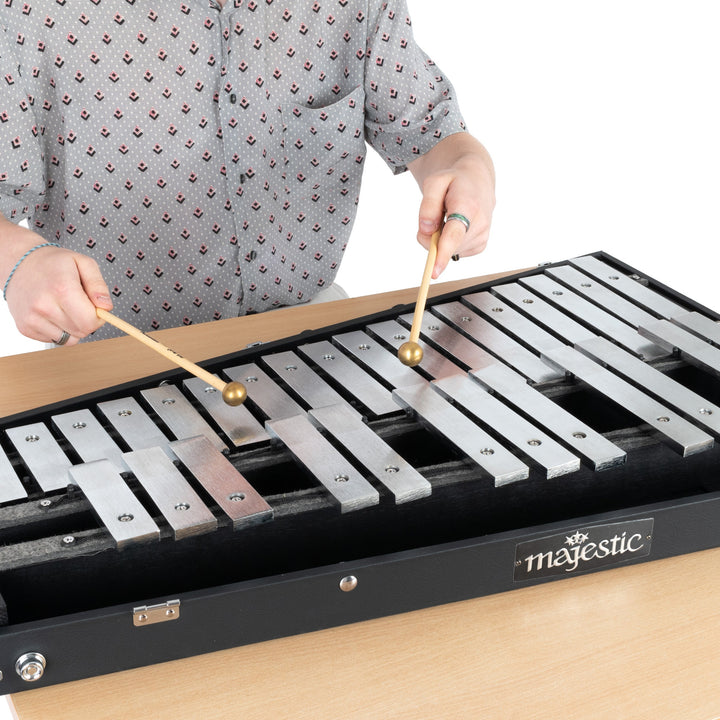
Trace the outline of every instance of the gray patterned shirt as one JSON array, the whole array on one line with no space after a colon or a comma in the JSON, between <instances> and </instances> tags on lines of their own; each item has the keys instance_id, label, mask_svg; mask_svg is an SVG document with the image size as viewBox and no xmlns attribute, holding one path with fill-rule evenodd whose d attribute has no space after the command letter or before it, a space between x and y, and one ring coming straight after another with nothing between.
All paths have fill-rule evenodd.
<instances>
[{"instance_id":1,"label":"gray patterned shirt","mask_svg":"<svg viewBox=\"0 0 720 720\"><path fill-rule=\"evenodd\" d=\"M0 22L0 212L15 222L26 218L42 237L95 258L109 286L117 313L145 331L205 321L304 302L333 281L355 218L367 141L397 173L445 136L465 130L450 84L414 42L405 0L316 0L228 0L223 9L212 0L4 0ZM105 327L95 337L117 334Z\"/></svg>"}]
</instances>

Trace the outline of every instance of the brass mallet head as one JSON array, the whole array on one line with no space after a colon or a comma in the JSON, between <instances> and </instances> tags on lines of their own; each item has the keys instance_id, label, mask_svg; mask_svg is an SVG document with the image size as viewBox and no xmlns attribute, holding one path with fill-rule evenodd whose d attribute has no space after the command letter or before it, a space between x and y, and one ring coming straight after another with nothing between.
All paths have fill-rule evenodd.
<instances>
[{"instance_id":1,"label":"brass mallet head","mask_svg":"<svg viewBox=\"0 0 720 720\"><path fill-rule=\"evenodd\" d=\"M233 381L226 384L222 391L222 397L225 403L231 406L238 406L244 403L247 396L247 392L246 388L242 383Z\"/></svg>"},{"instance_id":2,"label":"brass mallet head","mask_svg":"<svg viewBox=\"0 0 720 720\"><path fill-rule=\"evenodd\" d=\"M422 361L423 355L423 351L421 347L417 342L407 341L398 348L398 359L405 365L411 367L417 366Z\"/></svg>"}]
</instances>

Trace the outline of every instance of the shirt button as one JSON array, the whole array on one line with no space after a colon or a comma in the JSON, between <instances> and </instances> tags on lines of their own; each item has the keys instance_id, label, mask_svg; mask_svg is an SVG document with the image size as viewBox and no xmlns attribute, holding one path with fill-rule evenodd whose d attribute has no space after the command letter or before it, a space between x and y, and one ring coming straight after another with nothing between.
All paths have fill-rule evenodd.
<instances>
[{"instance_id":1,"label":"shirt button","mask_svg":"<svg viewBox=\"0 0 720 720\"><path fill-rule=\"evenodd\" d=\"M257 252L255 250L251 250L248 256L250 260L255 260L257 256Z\"/></svg>"},{"instance_id":2,"label":"shirt button","mask_svg":"<svg viewBox=\"0 0 720 720\"><path fill-rule=\"evenodd\" d=\"M231 104L235 104L237 100L237 97L235 93L231 93L229 97L229 100Z\"/></svg>"}]
</instances>

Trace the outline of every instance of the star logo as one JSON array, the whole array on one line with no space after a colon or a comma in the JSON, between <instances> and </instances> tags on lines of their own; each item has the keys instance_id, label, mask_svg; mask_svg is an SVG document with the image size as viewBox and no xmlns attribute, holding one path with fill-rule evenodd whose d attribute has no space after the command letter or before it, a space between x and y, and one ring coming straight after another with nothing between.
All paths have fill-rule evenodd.
<instances>
[{"instance_id":1,"label":"star logo","mask_svg":"<svg viewBox=\"0 0 720 720\"><path fill-rule=\"evenodd\" d=\"M573 535L567 536L565 543L566 544L572 547L573 546L581 544L588 540L588 534L577 531Z\"/></svg>"}]
</instances>

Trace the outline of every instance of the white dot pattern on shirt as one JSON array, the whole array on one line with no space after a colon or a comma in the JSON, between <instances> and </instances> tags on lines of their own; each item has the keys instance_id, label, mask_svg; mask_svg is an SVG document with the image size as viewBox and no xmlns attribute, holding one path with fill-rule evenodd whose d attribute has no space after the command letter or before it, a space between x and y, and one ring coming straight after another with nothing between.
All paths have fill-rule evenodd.
<instances>
[{"instance_id":1,"label":"white dot pattern on shirt","mask_svg":"<svg viewBox=\"0 0 720 720\"><path fill-rule=\"evenodd\" d=\"M397 172L448 134L464 130L451 86L415 44L404 0L359 2L339 0L297 4L275 0L230 0L222 11L208 0L5 0L0 52L6 109L0 111L0 211L12 219L31 217L34 228L45 237L95 258L111 289L117 313L146 330L220 318L305 301L332 282L348 240L356 212L367 139Z\"/></svg>"}]
</instances>

